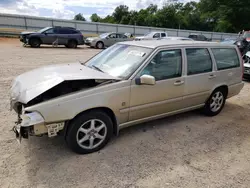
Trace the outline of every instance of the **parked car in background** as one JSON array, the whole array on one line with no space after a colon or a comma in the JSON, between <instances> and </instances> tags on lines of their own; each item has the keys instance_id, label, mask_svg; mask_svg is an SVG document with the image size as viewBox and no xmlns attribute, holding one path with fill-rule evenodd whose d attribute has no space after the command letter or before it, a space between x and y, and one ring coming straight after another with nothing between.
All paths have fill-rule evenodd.
<instances>
[{"instance_id":1,"label":"parked car in background","mask_svg":"<svg viewBox=\"0 0 250 188\"><path fill-rule=\"evenodd\" d=\"M224 45L219 43L167 40L159 40L155 41L135 41L118 43L102 51L85 63L79 63L60 65L52 65L33 70L17 77L12 83L10 100L11 107L17 112L18 120L13 129L19 139L23 137L47 135L52 137L63 131L68 146L75 152L83 154L98 151L106 145L113 134L117 134L119 130L128 126L167 116L201 108L206 115L214 116L220 113L224 106L226 99L238 94L243 87L241 55L235 45Z\"/></svg>"},{"instance_id":2,"label":"parked car in background","mask_svg":"<svg viewBox=\"0 0 250 188\"><path fill-rule=\"evenodd\" d=\"M136 42L137 41L144 40L156 40L168 37L168 34L165 32L150 32L148 33L143 36L135 37Z\"/></svg>"},{"instance_id":3,"label":"parked car in background","mask_svg":"<svg viewBox=\"0 0 250 188\"><path fill-rule=\"evenodd\" d=\"M201 34L192 34L187 37L190 38L196 41L211 41L211 39L209 39L203 35Z\"/></svg>"},{"instance_id":4,"label":"parked car in background","mask_svg":"<svg viewBox=\"0 0 250 188\"><path fill-rule=\"evenodd\" d=\"M233 44L237 46L241 54L244 65L244 71L243 78L248 79L250 79L250 47L249 40L247 40L248 36L249 38L250 36L247 35L246 32L245 32L237 38L227 38L220 42L223 44Z\"/></svg>"},{"instance_id":5,"label":"parked car in background","mask_svg":"<svg viewBox=\"0 0 250 188\"><path fill-rule=\"evenodd\" d=\"M235 43L237 40L237 38L226 38L222 40L221 43L228 44L235 44Z\"/></svg>"},{"instance_id":6,"label":"parked car in background","mask_svg":"<svg viewBox=\"0 0 250 188\"><path fill-rule=\"evenodd\" d=\"M241 37L246 39L246 41L250 42L250 31L245 31L242 35Z\"/></svg>"},{"instance_id":7,"label":"parked car in background","mask_svg":"<svg viewBox=\"0 0 250 188\"><path fill-rule=\"evenodd\" d=\"M91 47L97 48L99 49L103 49L104 47L108 47L113 45L114 44L118 42L129 41L133 40L133 38L129 38L128 36L123 33L117 33L113 32L111 33L104 33L100 35L97 37L90 37L86 39L85 44Z\"/></svg>"},{"instance_id":8,"label":"parked car in background","mask_svg":"<svg viewBox=\"0 0 250 188\"><path fill-rule=\"evenodd\" d=\"M166 37L159 39L162 40L176 40L189 41L195 41L193 39L185 37Z\"/></svg>"},{"instance_id":9,"label":"parked car in background","mask_svg":"<svg viewBox=\"0 0 250 188\"><path fill-rule=\"evenodd\" d=\"M36 32L22 32L20 35L20 41L31 46L32 47L36 47L34 48L40 47L41 44L54 45L64 45L69 48L75 48L79 45L83 45L84 43L84 38L81 32L71 27L47 27L45 28L40 30Z\"/></svg>"}]
</instances>

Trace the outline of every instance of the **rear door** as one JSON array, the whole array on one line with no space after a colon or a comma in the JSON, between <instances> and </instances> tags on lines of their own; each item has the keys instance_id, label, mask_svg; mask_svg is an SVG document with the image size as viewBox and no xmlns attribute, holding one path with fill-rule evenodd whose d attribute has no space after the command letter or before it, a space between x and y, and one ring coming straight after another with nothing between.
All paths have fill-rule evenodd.
<instances>
[{"instance_id":1,"label":"rear door","mask_svg":"<svg viewBox=\"0 0 250 188\"><path fill-rule=\"evenodd\" d=\"M70 38L70 35L72 35L72 30L67 28L60 28L59 27L57 36L58 42L58 44L63 45L64 45L68 43L68 39Z\"/></svg>"},{"instance_id":2,"label":"rear door","mask_svg":"<svg viewBox=\"0 0 250 188\"><path fill-rule=\"evenodd\" d=\"M207 99L209 96L211 91L214 87L216 85L217 79L216 77L217 75L214 64L212 60L210 50L206 48L187 48L185 49L186 63L186 75L185 84L184 97L183 99L185 107L191 107L199 105L204 104Z\"/></svg>"},{"instance_id":3,"label":"rear door","mask_svg":"<svg viewBox=\"0 0 250 188\"><path fill-rule=\"evenodd\" d=\"M126 41L127 36L126 36L123 34L121 34L117 33L116 35L117 39L116 37L116 42L119 42ZM125 37L126 37L126 38L125 39Z\"/></svg>"}]
</instances>

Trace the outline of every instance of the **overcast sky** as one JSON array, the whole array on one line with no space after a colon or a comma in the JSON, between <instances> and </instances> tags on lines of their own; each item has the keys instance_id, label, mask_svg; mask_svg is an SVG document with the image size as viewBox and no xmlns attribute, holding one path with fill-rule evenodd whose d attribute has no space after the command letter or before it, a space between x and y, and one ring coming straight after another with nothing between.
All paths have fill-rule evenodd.
<instances>
[{"instance_id":1,"label":"overcast sky","mask_svg":"<svg viewBox=\"0 0 250 188\"><path fill-rule=\"evenodd\" d=\"M122 4L129 6L130 9L137 10L147 7L151 3L157 4L160 8L167 0L0 0L0 13L22 14L24 15L39 16L59 18L66 19L72 19L76 13L82 13L87 20L89 20L89 18L93 13L97 13L99 16L103 17L113 12L114 8ZM181 2L186 2L191 0L178 0Z\"/></svg>"}]
</instances>

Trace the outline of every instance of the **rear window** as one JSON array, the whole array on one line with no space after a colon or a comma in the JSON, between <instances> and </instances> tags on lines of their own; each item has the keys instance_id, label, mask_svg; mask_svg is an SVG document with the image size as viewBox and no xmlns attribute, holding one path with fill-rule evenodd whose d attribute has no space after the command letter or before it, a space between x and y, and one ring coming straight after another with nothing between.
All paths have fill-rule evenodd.
<instances>
[{"instance_id":1,"label":"rear window","mask_svg":"<svg viewBox=\"0 0 250 188\"><path fill-rule=\"evenodd\" d=\"M187 74L190 75L198 74L202 73L211 72L212 70L212 61L209 53L207 49L201 48L189 48L191 49L186 49L187 61Z\"/></svg>"},{"instance_id":2,"label":"rear window","mask_svg":"<svg viewBox=\"0 0 250 188\"><path fill-rule=\"evenodd\" d=\"M234 48L213 48L212 51L214 55L217 65L217 69L220 70L228 69L238 67L240 66L240 64L237 52L236 51Z\"/></svg>"},{"instance_id":3,"label":"rear window","mask_svg":"<svg viewBox=\"0 0 250 188\"><path fill-rule=\"evenodd\" d=\"M59 34L74 34L79 33L77 31L72 29L66 28L63 28L59 29Z\"/></svg>"}]
</instances>

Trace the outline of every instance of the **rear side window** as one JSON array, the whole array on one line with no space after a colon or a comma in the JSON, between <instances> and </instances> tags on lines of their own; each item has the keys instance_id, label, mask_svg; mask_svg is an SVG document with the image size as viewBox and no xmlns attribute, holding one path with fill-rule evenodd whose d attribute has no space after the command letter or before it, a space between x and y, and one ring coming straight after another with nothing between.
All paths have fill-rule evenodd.
<instances>
[{"instance_id":1,"label":"rear side window","mask_svg":"<svg viewBox=\"0 0 250 188\"><path fill-rule=\"evenodd\" d=\"M161 33L161 37L166 37L166 33Z\"/></svg>"},{"instance_id":2,"label":"rear side window","mask_svg":"<svg viewBox=\"0 0 250 188\"><path fill-rule=\"evenodd\" d=\"M78 32L72 29L65 28L61 28L60 30L59 28L59 34L75 34Z\"/></svg>"},{"instance_id":3,"label":"rear side window","mask_svg":"<svg viewBox=\"0 0 250 188\"><path fill-rule=\"evenodd\" d=\"M197 39L197 35L189 35L189 38L196 39Z\"/></svg>"},{"instance_id":4,"label":"rear side window","mask_svg":"<svg viewBox=\"0 0 250 188\"><path fill-rule=\"evenodd\" d=\"M211 72L212 70L212 62L208 49L198 48L194 48L190 49L186 49L187 61L187 74L190 75L198 74L202 73Z\"/></svg>"},{"instance_id":5,"label":"rear side window","mask_svg":"<svg viewBox=\"0 0 250 188\"><path fill-rule=\"evenodd\" d=\"M240 64L237 52L236 51L234 48L213 48L212 51L214 55L217 65L217 69L220 70L228 69L238 67L240 66Z\"/></svg>"}]
</instances>

